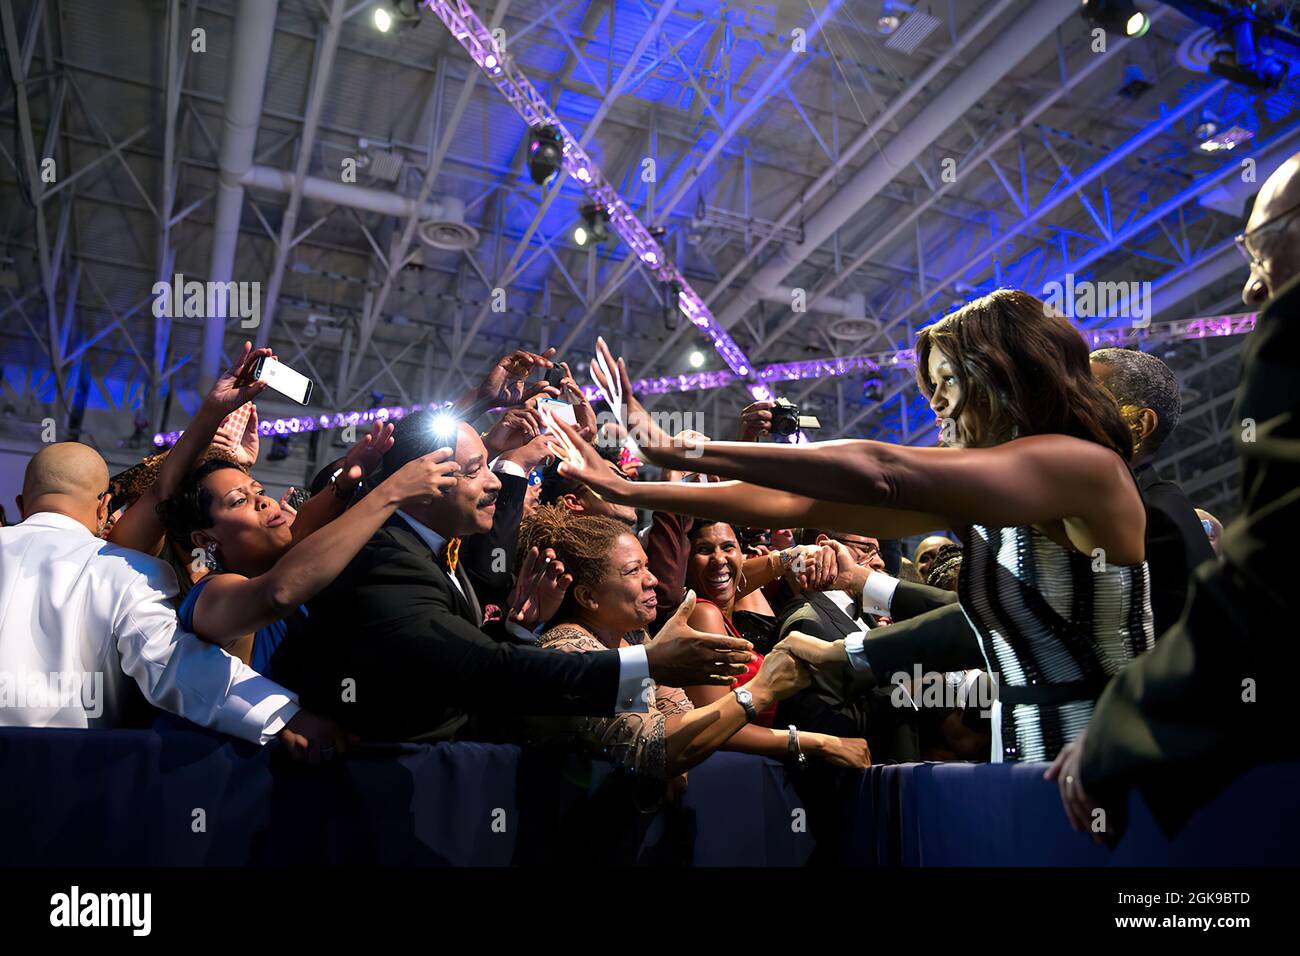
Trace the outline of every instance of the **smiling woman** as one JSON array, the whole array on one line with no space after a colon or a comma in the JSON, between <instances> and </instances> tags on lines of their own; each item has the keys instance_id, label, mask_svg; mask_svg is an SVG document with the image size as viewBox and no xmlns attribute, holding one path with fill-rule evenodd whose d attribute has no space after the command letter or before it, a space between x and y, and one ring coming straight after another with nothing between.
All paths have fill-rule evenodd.
<instances>
[{"instance_id":1,"label":"smiling woman","mask_svg":"<svg viewBox=\"0 0 1300 956\"><path fill-rule=\"evenodd\" d=\"M194 556L194 572L203 575L181 604L177 614L183 627L218 645L269 677L277 648L292 627L301 626L307 616L301 605L331 582L382 524L401 507L417 503L454 486L458 467L447 448L408 462L347 511L311 530L301 515L291 523L277 501L264 493L263 485L231 461L213 458L191 473L158 510L172 543ZM367 451L387 449L389 434L376 432L362 443ZM346 461L340 477L354 484L361 476L362 466ZM337 482L320 494L343 501L351 495L351 485L340 493Z\"/></svg>"}]
</instances>

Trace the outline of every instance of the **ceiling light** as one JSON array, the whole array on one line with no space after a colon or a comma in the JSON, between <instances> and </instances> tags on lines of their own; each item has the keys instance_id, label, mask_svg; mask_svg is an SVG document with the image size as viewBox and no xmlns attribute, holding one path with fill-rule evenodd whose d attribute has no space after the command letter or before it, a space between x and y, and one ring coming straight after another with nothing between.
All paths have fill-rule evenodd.
<instances>
[{"instance_id":1,"label":"ceiling light","mask_svg":"<svg viewBox=\"0 0 1300 956\"><path fill-rule=\"evenodd\" d=\"M548 125L531 130L528 160L528 168L533 182L539 185L547 185L557 174L561 167L563 152L563 145L560 132L556 127Z\"/></svg>"},{"instance_id":2,"label":"ceiling light","mask_svg":"<svg viewBox=\"0 0 1300 956\"><path fill-rule=\"evenodd\" d=\"M393 20L391 12L381 5L374 8L372 17L373 23L376 29L383 33L389 32L392 26Z\"/></svg>"},{"instance_id":3,"label":"ceiling light","mask_svg":"<svg viewBox=\"0 0 1300 956\"><path fill-rule=\"evenodd\" d=\"M698 350L694 350L689 355L689 363L692 368L698 369L703 367L706 359L704 354Z\"/></svg>"}]
</instances>

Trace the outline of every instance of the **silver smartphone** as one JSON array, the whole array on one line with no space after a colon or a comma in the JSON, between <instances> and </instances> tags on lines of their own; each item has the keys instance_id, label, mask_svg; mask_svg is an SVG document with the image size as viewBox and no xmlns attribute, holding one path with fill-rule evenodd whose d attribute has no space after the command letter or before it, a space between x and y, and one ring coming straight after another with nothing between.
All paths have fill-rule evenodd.
<instances>
[{"instance_id":1,"label":"silver smartphone","mask_svg":"<svg viewBox=\"0 0 1300 956\"><path fill-rule=\"evenodd\" d=\"M254 379L267 382L268 386L303 405L308 404L314 390L313 381L271 357L262 357L256 364L254 370Z\"/></svg>"}]
</instances>

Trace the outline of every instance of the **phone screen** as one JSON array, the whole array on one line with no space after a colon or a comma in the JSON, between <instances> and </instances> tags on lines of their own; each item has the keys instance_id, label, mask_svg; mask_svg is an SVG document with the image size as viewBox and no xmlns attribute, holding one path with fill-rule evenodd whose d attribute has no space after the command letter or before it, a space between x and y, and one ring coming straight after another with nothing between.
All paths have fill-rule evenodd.
<instances>
[{"instance_id":1,"label":"phone screen","mask_svg":"<svg viewBox=\"0 0 1300 956\"><path fill-rule=\"evenodd\" d=\"M538 411L547 410L556 417L577 428L576 415L572 406L566 402L543 397L539 399Z\"/></svg>"},{"instance_id":2,"label":"phone screen","mask_svg":"<svg viewBox=\"0 0 1300 956\"><path fill-rule=\"evenodd\" d=\"M314 388L314 382L273 358L264 358L258 361L256 378L267 383L272 388L284 395L304 405L308 404Z\"/></svg>"}]
</instances>

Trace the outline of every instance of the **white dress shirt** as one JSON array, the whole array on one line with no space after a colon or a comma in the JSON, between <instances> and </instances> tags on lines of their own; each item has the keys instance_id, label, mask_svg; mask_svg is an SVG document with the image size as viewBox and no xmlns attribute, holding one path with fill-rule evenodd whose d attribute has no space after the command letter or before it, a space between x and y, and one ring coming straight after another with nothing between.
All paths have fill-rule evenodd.
<instances>
[{"instance_id":1,"label":"white dress shirt","mask_svg":"<svg viewBox=\"0 0 1300 956\"><path fill-rule=\"evenodd\" d=\"M863 613L888 616L891 612L892 600L900 580L880 571L872 571L867 577L863 587L862 603ZM856 670L864 670L870 667L864 649L864 643L869 625L858 617L856 612L845 609L845 613L859 622L862 626L862 630L845 638L845 648L851 667ZM838 605L841 601L834 595L841 594L852 603L852 598L843 592L826 592Z\"/></svg>"},{"instance_id":2,"label":"white dress shirt","mask_svg":"<svg viewBox=\"0 0 1300 956\"><path fill-rule=\"evenodd\" d=\"M619 675L615 713L648 713L654 694L645 647L640 644L618 649L620 658ZM426 544L436 556L441 556L448 540L398 508L396 512ZM505 626L511 634L528 643L536 645L545 622L534 631L530 632L514 621L506 620ZM477 603L465 593L465 589L455 573L447 576L471 605ZM508 615L509 609L502 609Z\"/></svg>"},{"instance_id":3,"label":"white dress shirt","mask_svg":"<svg viewBox=\"0 0 1300 956\"><path fill-rule=\"evenodd\" d=\"M174 573L164 561L102 541L76 520L58 513L44 512L32 515L15 527L0 528L0 725L81 728L120 726L130 676L152 704L203 726L258 743L270 741L299 709L294 695L215 646L182 629L169 600L179 591Z\"/></svg>"}]
</instances>

